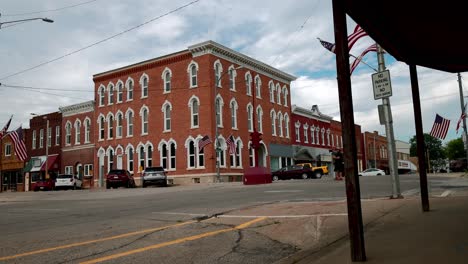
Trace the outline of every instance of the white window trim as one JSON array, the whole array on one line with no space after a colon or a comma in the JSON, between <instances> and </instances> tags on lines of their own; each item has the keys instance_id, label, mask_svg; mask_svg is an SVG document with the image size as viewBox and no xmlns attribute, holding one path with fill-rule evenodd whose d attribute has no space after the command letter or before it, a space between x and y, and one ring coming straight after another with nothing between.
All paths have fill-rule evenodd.
<instances>
[{"instance_id":1,"label":"white window trim","mask_svg":"<svg viewBox=\"0 0 468 264\"><path fill-rule=\"evenodd\" d=\"M57 146L60 145L60 126L56 126L55 142L56 147Z\"/></svg>"},{"instance_id":2,"label":"white window trim","mask_svg":"<svg viewBox=\"0 0 468 264\"><path fill-rule=\"evenodd\" d=\"M263 110L261 106L259 106L261 105L257 106L256 112L257 118L257 124L255 125L258 125L258 132L263 133Z\"/></svg>"},{"instance_id":3,"label":"white window trim","mask_svg":"<svg viewBox=\"0 0 468 264\"><path fill-rule=\"evenodd\" d=\"M279 112L277 117L278 119L278 125L279 129L278 134L279 137L284 137L283 130L283 122L284 118L281 112Z\"/></svg>"},{"instance_id":4,"label":"white window trim","mask_svg":"<svg viewBox=\"0 0 468 264\"><path fill-rule=\"evenodd\" d=\"M275 87L273 81L270 80L268 85L269 87L269 93L270 101L271 103L275 103Z\"/></svg>"},{"instance_id":5,"label":"white window trim","mask_svg":"<svg viewBox=\"0 0 468 264\"><path fill-rule=\"evenodd\" d=\"M308 136L309 131L308 130L309 127L308 124L304 124L303 126L304 132L304 143L309 143L308 140L309 137Z\"/></svg>"},{"instance_id":6,"label":"white window trim","mask_svg":"<svg viewBox=\"0 0 468 264\"><path fill-rule=\"evenodd\" d=\"M120 80L119 79L116 85L116 104L124 102L123 101L123 98L124 86L123 82ZM122 99L122 100L119 100L119 95L121 95Z\"/></svg>"},{"instance_id":7,"label":"white window trim","mask_svg":"<svg viewBox=\"0 0 468 264\"><path fill-rule=\"evenodd\" d=\"M219 93L216 97L216 101L217 103L219 99L219 120L220 120L219 124L217 124L218 128L223 128L223 112L224 102L222 97ZM215 104L215 109L218 116L217 109ZM216 124L217 122L217 120L215 120Z\"/></svg>"},{"instance_id":8,"label":"white window trim","mask_svg":"<svg viewBox=\"0 0 468 264\"><path fill-rule=\"evenodd\" d=\"M252 132L254 131L253 127L254 127L253 119L255 113L253 107L251 103L248 103L247 106L247 112L248 132Z\"/></svg>"},{"instance_id":9,"label":"white window trim","mask_svg":"<svg viewBox=\"0 0 468 264\"><path fill-rule=\"evenodd\" d=\"M236 100L234 99L236 98L232 98L230 102L231 118L231 125L232 129L238 130L238 105ZM232 126L233 120L234 122L234 126Z\"/></svg>"},{"instance_id":10,"label":"white window trim","mask_svg":"<svg viewBox=\"0 0 468 264\"><path fill-rule=\"evenodd\" d=\"M111 82L110 82L107 87L108 93L108 105L113 105L115 97L114 98L115 87L113 83Z\"/></svg>"},{"instance_id":11,"label":"white window trim","mask_svg":"<svg viewBox=\"0 0 468 264\"><path fill-rule=\"evenodd\" d=\"M133 101L134 95L135 95L134 90L135 84L134 80L130 77L129 77L126 82L125 87L127 91L127 95L126 99L127 103L129 101ZM129 95L131 91L132 92L132 96L131 99ZM132 83L132 89L130 89L130 83Z\"/></svg>"},{"instance_id":12,"label":"white window trim","mask_svg":"<svg viewBox=\"0 0 468 264\"><path fill-rule=\"evenodd\" d=\"M216 151L216 144L219 144L220 149L220 151L221 149L219 158L216 152L215 155L216 153L216 158L220 168L227 168L226 151L227 147L225 138L221 135L219 135L217 141L214 145L215 153ZM223 158L224 163L221 163L221 154Z\"/></svg>"},{"instance_id":13,"label":"white window trim","mask_svg":"<svg viewBox=\"0 0 468 264\"><path fill-rule=\"evenodd\" d=\"M190 119L191 129L198 128L199 128L200 124L200 101L198 97L194 95L191 95L193 96L189 99L188 106L190 109ZM193 118L194 114L193 109L193 103L195 100L198 104L198 124L196 125L194 125Z\"/></svg>"},{"instance_id":14,"label":"white window trim","mask_svg":"<svg viewBox=\"0 0 468 264\"><path fill-rule=\"evenodd\" d=\"M113 139L115 130L115 118L113 114L114 113L109 112L106 118L106 122L108 123L107 130L107 139ZM112 138L110 134L111 130L110 122L110 118L112 118L112 135L113 133Z\"/></svg>"},{"instance_id":15,"label":"white window trim","mask_svg":"<svg viewBox=\"0 0 468 264\"><path fill-rule=\"evenodd\" d=\"M72 125L70 121L67 121L66 125L65 126L65 144L66 146L70 146L71 144ZM68 139L69 137L69 141Z\"/></svg>"},{"instance_id":16,"label":"white window trim","mask_svg":"<svg viewBox=\"0 0 468 264\"><path fill-rule=\"evenodd\" d=\"M12 155L12 144L10 143L5 143L5 147L4 152L5 150L5 156L8 157ZM9 149L9 151L6 150Z\"/></svg>"},{"instance_id":17,"label":"white window trim","mask_svg":"<svg viewBox=\"0 0 468 264\"><path fill-rule=\"evenodd\" d=\"M101 84L99 88L98 89L99 106L100 107L104 107L105 105L105 89L106 89L104 85Z\"/></svg>"},{"instance_id":18,"label":"white window trim","mask_svg":"<svg viewBox=\"0 0 468 264\"><path fill-rule=\"evenodd\" d=\"M36 139L37 135L36 130L34 130L32 134L32 148L33 150L36 149L37 141L37 137Z\"/></svg>"},{"instance_id":19,"label":"white window trim","mask_svg":"<svg viewBox=\"0 0 468 264\"><path fill-rule=\"evenodd\" d=\"M149 131L149 108L145 105L144 104L140 110L141 124L141 135L148 135ZM143 115L145 108L147 112L147 122L148 128L146 132L144 130L144 119Z\"/></svg>"},{"instance_id":20,"label":"white window trim","mask_svg":"<svg viewBox=\"0 0 468 264\"><path fill-rule=\"evenodd\" d=\"M222 64L218 58L214 63L213 66L214 71L215 75L215 87L222 88L222 82L220 78L223 74L223 68ZM220 73L216 72L216 66L219 65L219 72Z\"/></svg>"},{"instance_id":21,"label":"white window trim","mask_svg":"<svg viewBox=\"0 0 468 264\"><path fill-rule=\"evenodd\" d=\"M283 92L284 100L284 106L287 107L288 107L288 97L289 93L287 88L285 85L283 88L282 94Z\"/></svg>"},{"instance_id":22,"label":"white window trim","mask_svg":"<svg viewBox=\"0 0 468 264\"><path fill-rule=\"evenodd\" d=\"M299 121L298 120L295 124L296 138L296 142L301 142L300 139L300 127L301 125Z\"/></svg>"},{"instance_id":23,"label":"white window trim","mask_svg":"<svg viewBox=\"0 0 468 264\"><path fill-rule=\"evenodd\" d=\"M126 148L125 155L126 153L127 159L127 167L126 167L129 172L133 173L135 169L135 149L132 144L128 144ZM134 162L133 163L133 170L130 170L130 161ZM134 154L132 160L130 160L130 153Z\"/></svg>"},{"instance_id":24,"label":"white window trim","mask_svg":"<svg viewBox=\"0 0 468 264\"><path fill-rule=\"evenodd\" d=\"M262 83L261 79L259 75L256 75L254 79L254 85L255 93L255 97L259 99L262 99L261 91L261 87ZM257 88L258 86L258 90Z\"/></svg>"},{"instance_id":25,"label":"white window trim","mask_svg":"<svg viewBox=\"0 0 468 264\"><path fill-rule=\"evenodd\" d=\"M172 124L172 105L167 99L163 104L161 108L161 112L163 113L163 132L171 132ZM167 128L166 117L167 106L169 106L169 111L171 112L171 116L169 119L170 124L170 128L169 129Z\"/></svg>"},{"instance_id":26,"label":"white window trim","mask_svg":"<svg viewBox=\"0 0 468 264\"><path fill-rule=\"evenodd\" d=\"M123 125L124 119L123 114L120 110L116 113L115 118L115 137L118 138L122 138L124 133L123 132ZM121 118L120 124L119 121L119 115ZM119 127L120 129L120 136L119 133Z\"/></svg>"},{"instance_id":27,"label":"white window trim","mask_svg":"<svg viewBox=\"0 0 468 264\"><path fill-rule=\"evenodd\" d=\"M91 119L88 117L86 117L84 121L84 133L85 131L84 143L90 143L91 139Z\"/></svg>"},{"instance_id":28,"label":"white window trim","mask_svg":"<svg viewBox=\"0 0 468 264\"><path fill-rule=\"evenodd\" d=\"M101 113L98 117L97 121L98 123L98 141L103 141L105 139L105 118L103 114ZM103 137L101 137L101 129L102 131L103 129L104 133Z\"/></svg>"},{"instance_id":29,"label":"white window trim","mask_svg":"<svg viewBox=\"0 0 468 264\"><path fill-rule=\"evenodd\" d=\"M276 103L279 105L281 105L281 89L280 84L277 84L276 87L277 99Z\"/></svg>"},{"instance_id":30,"label":"white window trim","mask_svg":"<svg viewBox=\"0 0 468 264\"><path fill-rule=\"evenodd\" d=\"M188 66L187 68L187 72L189 77L189 80L190 88L197 88L198 86L198 81L199 83L198 76L199 67L198 63L192 60ZM196 73L195 75L196 79L196 83L197 84L193 85L192 80L192 74L191 70L192 66L195 66L196 68Z\"/></svg>"},{"instance_id":31,"label":"white window trim","mask_svg":"<svg viewBox=\"0 0 468 264\"><path fill-rule=\"evenodd\" d=\"M289 126L290 122L289 115L288 117L287 112L284 116L285 124L286 138L288 138L289 140L290 136L290 128Z\"/></svg>"},{"instance_id":32,"label":"white window trim","mask_svg":"<svg viewBox=\"0 0 468 264\"><path fill-rule=\"evenodd\" d=\"M81 121L77 119L75 122L74 126L75 132L75 145L77 145L81 144Z\"/></svg>"},{"instance_id":33,"label":"white window trim","mask_svg":"<svg viewBox=\"0 0 468 264\"><path fill-rule=\"evenodd\" d=\"M166 94L171 93L172 89L172 72L170 68L166 67L162 73L161 75L163 86L163 94ZM166 90L166 75L169 74L169 90Z\"/></svg>"},{"instance_id":34,"label":"white window trim","mask_svg":"<svg viewBox=\"0 0 468 264\"><path fill-rule=\"evenodd\" d=\"M44 141L43 143L44 139L44 129L40 129L39 138L40 138L39 143L39 147L40 149L44 147Z\"/></svg>"},{"instance_id":35,"label":"white window trim","mask_svg":"<svg viewBox=\"0 0 468 264\"><path fill-rule=\"evenodd\" d=\"M230 90L235 92L236 90L236 81L237 73L235 68L234 65L231 65L228 69L229 84ZM230 87L231 79L232 77L232 87Z\"/></svg>"},{"instance_id":36,"label":"white window trim","mask_svg":"<svg viewBox=\"0 0 468 264\"><path fill-rule=\"evenodd\" d=\"M126 121L126 137L128 138L133 137L134 133L134 126L135 128L134 122L135 118L135 114L133 110L134 109L128 108L125 115ZM132 122L129 122L129 114L133 115L132 116ZM130 123L132 126L132 132L130 135Z\"/></svg>"},{"instance_id":37,"label":"white window trim","mask_svg":"<svg viewBox=\"0 0 468 264\"><path fill-rule=\"evenodd\" d=\"M248 70L245 75L246 91L246 95L248 96L252 96L252 81L253 79L251 74Z\"/></svg>"},{"instance_id":38,"label":"white window trim","mask_svg":"<svg viewBox=\"0 0 468 264\"><path fill-rule=\"evenodd\" d=\"M141 99L148 98L149 94L149 78L147 74L145 73L143 73L140 78L139 85L140 83L141 93ZM146 76L147 81L147 85L146 89L147 91L147 95L144 95L143 83L144 83L143 81Z\"/></svg>"},{"instance_id":39,"label":"white window trim","mask_svg":"<svg viewBox=\"0 0 468 264\"><path fill-rule=\"evenodd\" d=\"M276 129L276 124L277 126L276 120L277 116L276 118L276 113L273 108L270 112L271 124L272 132L272 136L277 136Z\"/></svg>"}]
</instances>

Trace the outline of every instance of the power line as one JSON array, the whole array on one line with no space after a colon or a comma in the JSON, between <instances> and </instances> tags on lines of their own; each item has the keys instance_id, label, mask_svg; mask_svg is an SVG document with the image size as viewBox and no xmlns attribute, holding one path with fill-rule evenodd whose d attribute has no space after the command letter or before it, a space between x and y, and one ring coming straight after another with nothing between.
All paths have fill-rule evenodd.
<instances>
[{"instance_id":1,"label":"power line","mask_svg":"<svg viewBox=\"0 0 468 264\"><path fill-rule=\"evenodd\" d=\"M60 7L62 8L51 9L39 11L30 12L22 13L11 14L3 15L1 15L7 17L20 16L29 15L43 13L51 12L55 12L59 11L76 7L94 2L99 1L97 0L93 0L89 1L83 2L80 3L68 6Z\"/></svg>"},{"instance_id":2,"label":"power line","mask_svg":"<svg viewBox=\"0 0 468 264\"><path fill-rule=\"evenodd\" d=\"M88 99L77 97L66 96L62 94L58 94L46 92L39 91L34 89L24 88L23 89L33 92L49 95L65 98L75 99L84 100L90 100ZM2 87L9 87L7 86L3 86L2 84Z\"/></svg>"},{"instance_id":3,"label":"power line","mask_svg":"<svg viewBox=\"0 0 468 264\"><path fill-rule=\"evenodd\" d=\"M95 92L91 90L87 90L69 89L49 88L32 87L28 86L24 86L12 85L4 84L0 83L0 85L1 87L17 89L21 89L38 90L50 90L55 91L74 92L90 92L94 93Z\"/></svg>"},{"instance_id":4,"label":"power line","mask_svg":"<svg viewBox=\"0 0 468 264\"><path fill-rule=\"evenodd\" d=\"M0 80L2 80L21 74L40 67L59 60L71 55L75 54L92 47L95 46L119 36L134 30L143 26L157 20L183 9L202 0L196 0L184 5L176 8L164 14L149 20L136 26L130 28L126 30L120 32L104 39L91 44L79 49L58 57L23 70L17 72L12 74L1 77Z\"/></svg>"}]
</instances>

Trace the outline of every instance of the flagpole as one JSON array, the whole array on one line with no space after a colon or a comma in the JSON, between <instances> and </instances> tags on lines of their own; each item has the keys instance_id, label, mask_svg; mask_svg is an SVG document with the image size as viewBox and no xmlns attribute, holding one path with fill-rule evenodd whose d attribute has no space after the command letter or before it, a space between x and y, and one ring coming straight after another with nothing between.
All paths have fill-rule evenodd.
<instances>
[{"instance_id":1,"label":"flagpole","mask_svg":"<svg viewBox=\"0 0 468 264\"><path fill-rule=\"evenodd\" d=\"M375 71L376 72L378 72L378 70L368 64L361 59L360 62L366 65L367 66L371 69ZM357 57L351 54L349 54L349 56L354 58L357 59L358 59Z\"/></svg>"},{"instance_id":2,"label":"flagpole","mask_svg":"<svg viewBox=\"0 0 468 264\"><path fill-rule=\"evenodd\" d=\"M458 73L458 78L460 97L460 101L462 113L462 116L464 112L465 114L464 104L463 87L462 82L461 75L462 74ZM468 161L468 144L467 131L466 120L467 119L463 118L463 122L464 138L464 145L466 153L466 157Z\"/></svg>"}]
</instances>

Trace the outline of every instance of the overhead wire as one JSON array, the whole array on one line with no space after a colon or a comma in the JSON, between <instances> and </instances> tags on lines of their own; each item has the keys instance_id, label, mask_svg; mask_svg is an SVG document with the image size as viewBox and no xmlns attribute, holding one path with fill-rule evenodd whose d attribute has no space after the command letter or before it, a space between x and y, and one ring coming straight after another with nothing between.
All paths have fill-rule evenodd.
<instances>
[{"instance_id":1,"label":"overhead wire","mask_svg":"<svg viewBox=\"0 0 468 264\"><path fill-rule=\"evenodd\" d=\"M89 1L83 2L77 4L71 5L53 9L49 9L45 10L30 12L21 13L7 14L6 15L2 14L2 16L6 17L21 16L36 14L52 12L56 12L59 11L76 7L88 4L94 2L99 1L97 0L93 0Z\"/></svg>"},{"instance_id":2,"label":"overhead wire","mask_svg":"<svg viewBox=\"0 0 468 264\"><path fill-rule=\"evenodd\" d=\"M55 58L25 69L2 77L1 76L0 81L29 71L43 66L59 60L90 48L112 39L129 32L148 24L154 21L158 20L171 14L175 13L202 0L195 0L184 5L178 7L163 14L137 25L132 27L113 35L91 44L83 47L76 50Z\"/></svg>"}]
</instances>

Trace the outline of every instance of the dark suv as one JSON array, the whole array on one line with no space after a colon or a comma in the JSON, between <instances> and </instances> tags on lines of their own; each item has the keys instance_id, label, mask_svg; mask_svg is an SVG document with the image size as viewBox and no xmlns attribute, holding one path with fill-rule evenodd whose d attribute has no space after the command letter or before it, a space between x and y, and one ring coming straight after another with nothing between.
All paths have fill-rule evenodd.
<instances>
[{"instance_id":1,"label":"dark suv","mask_svg":"<svg viewBox=\"0 0 468 264\"><path fill-rule=\"evenodd\" d=\"M109 189L112 187L115 188L122 186L129 188L131 188L135 187L135 182L133 176L129 171L120 169L115 169L117 170L110 170L106 176L106 188Z\"/></svg>"},{"instance_id":2,"label":"dark suv","mask_svg":"<svg viewBox=\"0 0 468 264\"><path fill-rule=\"evenodd\" d=\"M159 185L166 187L167 185L167 177L166 173L162 167L146 167L143 173L143 182L142 184L143 188L147 187L147 186L152 184Z\"/></svg>"},{"instance_id":3,"label":"dark suv","mask_svg":"<svg viewBox=\"0 0 468 264\"><path fill-rule=\"evenodd\" d=\"M310 167L299 165L292 165L290 166L284 167L276 171L272 172L272 179L273 181L277 181L281 179L306 179L311 177L313 173Z\"/></svg>"}]
</instances>

